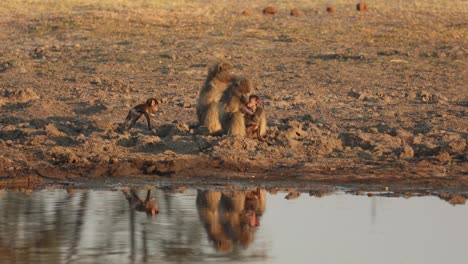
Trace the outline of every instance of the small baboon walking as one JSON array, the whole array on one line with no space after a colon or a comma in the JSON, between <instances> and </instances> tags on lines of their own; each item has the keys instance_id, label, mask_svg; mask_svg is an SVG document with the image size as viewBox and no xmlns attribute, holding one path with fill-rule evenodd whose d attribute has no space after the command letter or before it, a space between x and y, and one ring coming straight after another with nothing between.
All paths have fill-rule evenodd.
<instances>
[{"instance_id":1,"label":"small baboon walking","mask_svg":"<svg viewBox=\"0 0 468 264\"><path fill-rule=\"evenodd\" d=\"M157 111L158 107L158 102L157 100L153 98L149 98L144 104L140 104L132 108L129 112L124 122L121 127L121 128L125 129L130 129L142 115L144 115L147 121L148 129L151 130L150 118L150 114L153 112Z\"/></svg>"}]
</instances>

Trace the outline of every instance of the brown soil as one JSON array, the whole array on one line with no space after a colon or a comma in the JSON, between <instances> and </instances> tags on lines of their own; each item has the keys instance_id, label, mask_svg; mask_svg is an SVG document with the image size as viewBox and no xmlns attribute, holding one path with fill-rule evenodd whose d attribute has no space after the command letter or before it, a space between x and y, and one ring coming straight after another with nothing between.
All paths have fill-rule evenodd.
<instances>
[{"instance_id":1,"label":"brown soil","mask_svg":"<svg viewBox=\"0 0 468 264\"><path fill-rule=\"evenodd\" d=\"M335 1L337 15L329 16L321 4L297 0L289 6L281 1L211 1L211 6L205 1L117 1L30 1L6 0L0 11L0 187L49 184L59 181L84 182L156 181L160 179L213 181L222 179L261 182L355 184L388 186L468 189L468 156L467 25L465 16L468 5L464 0L422 1L399 3L377 0L368 12L356 12L355 1ZM192 125L196 124L195 103L209 66L219 59L233 63L236 73L252 78L268 113L268 143L246 138L209 136L198 133ZM154 131L148 131L142 120L130 131L121 133L117 129L131 107L150 97L159 98L162 108L153 118ZM277 8L276 16L263 16L262 11L269 3ZM292 6L300 8L305 14L295 18L289 15ZM253 10L250 16L241 15L242 10Z\"/></svg>"}]
</instances>

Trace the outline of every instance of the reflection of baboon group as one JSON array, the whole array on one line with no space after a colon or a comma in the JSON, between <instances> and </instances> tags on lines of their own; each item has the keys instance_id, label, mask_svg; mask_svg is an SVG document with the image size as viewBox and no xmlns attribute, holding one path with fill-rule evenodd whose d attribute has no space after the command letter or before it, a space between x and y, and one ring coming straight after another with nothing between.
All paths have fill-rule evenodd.
<instances>
[{"instance_id":1,"label":"reflection of baboon group","mask_svg":"<svg viewBox=\"0 0 468 264\"><path fill-rule=\"evenodd\" d=\"M205 228L209 238L214 244L215 249L219 251L228 252L232 250L235 243L238 243L246 248L253 240L256 227L260 225L260 218L263 214L266 206L266 192L262 188L255 191L247 192L230 192L211 190L198 190L197 195L196 203L200 219Z\"/></svg>"}]
</instances>

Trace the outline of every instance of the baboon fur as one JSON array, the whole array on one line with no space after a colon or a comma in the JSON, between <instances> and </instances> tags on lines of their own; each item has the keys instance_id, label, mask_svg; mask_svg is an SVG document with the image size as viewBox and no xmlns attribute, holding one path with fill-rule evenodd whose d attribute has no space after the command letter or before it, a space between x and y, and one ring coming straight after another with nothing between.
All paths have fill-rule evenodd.
<instances>
[{"instance_id":1,"label":"baboon fur","mask_svg":"<svg viewBox=\"0 0 468 264\"><path fill-rule=\"evenodd\" d=\"M207 127L210 134L220 133L222 128L219 119L219 102L222 95L234 78L231 72L233 67L227 62L217 62L208 70L208 74L204 85L200 92L196 107L196 111L198 119L199 125Z\"/></svg>"},{"instance_id":2,"label":"baboon fur","mask_svg":"<svg viewBox=\"0 0 468 264\"><path fill-rule=\"evenodd\" d=\"M219 106L219 118L224 133L228 135L235 135L246 136L246 127L245 122L244 115L241 110L244 107L253 88L252 83L249 79L245 78L238 78L225 90L221 98Z\"/></svg>"},{"instance_id":3,"label":"baboon fur","mask_svg":"<svg viewBox=\"0 0 468 264\"><path fill-rule=\"evenodd\" d=\"M258 107L256 111L255 116L253 120L247 121L245 121L246 128L248 126L258 126L258 132L247 134L246 136L250 138L258 138L258 134L262 137L266 135L267 129L267 122L266 113L263 107Z\"/></svg>"}]
</instances>

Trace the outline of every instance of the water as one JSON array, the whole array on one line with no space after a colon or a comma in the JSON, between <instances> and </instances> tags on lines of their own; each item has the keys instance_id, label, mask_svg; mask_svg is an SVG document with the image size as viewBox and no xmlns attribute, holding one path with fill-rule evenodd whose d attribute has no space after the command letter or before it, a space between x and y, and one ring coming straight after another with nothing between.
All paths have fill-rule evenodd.
<instances>
[{"instance_id":1,"label":"water","mask_svg":"<svg viewBox=\"0 0 468 264\"><path fill-rule=\"evenodd\" d=\"M285 200L285 192L274 195L261 191L255 193L187 190L183 193L170 193L158 189L151 192L158 197L157 202L159 213L154 216L145 212L145 208L130 204L122 191L106 191L82 190L69 193L63 190L45 190L28 193L0 190L0 263L393 263L465 263L468 258L468 206L460 205L454 206L434 196L414 197L409 199L399 198L357 196L341 193L320 198L309 196L305 193L295 200ZM137 195L145 201L146 190L138 190Z\"/></svg>"}]
</instances>

